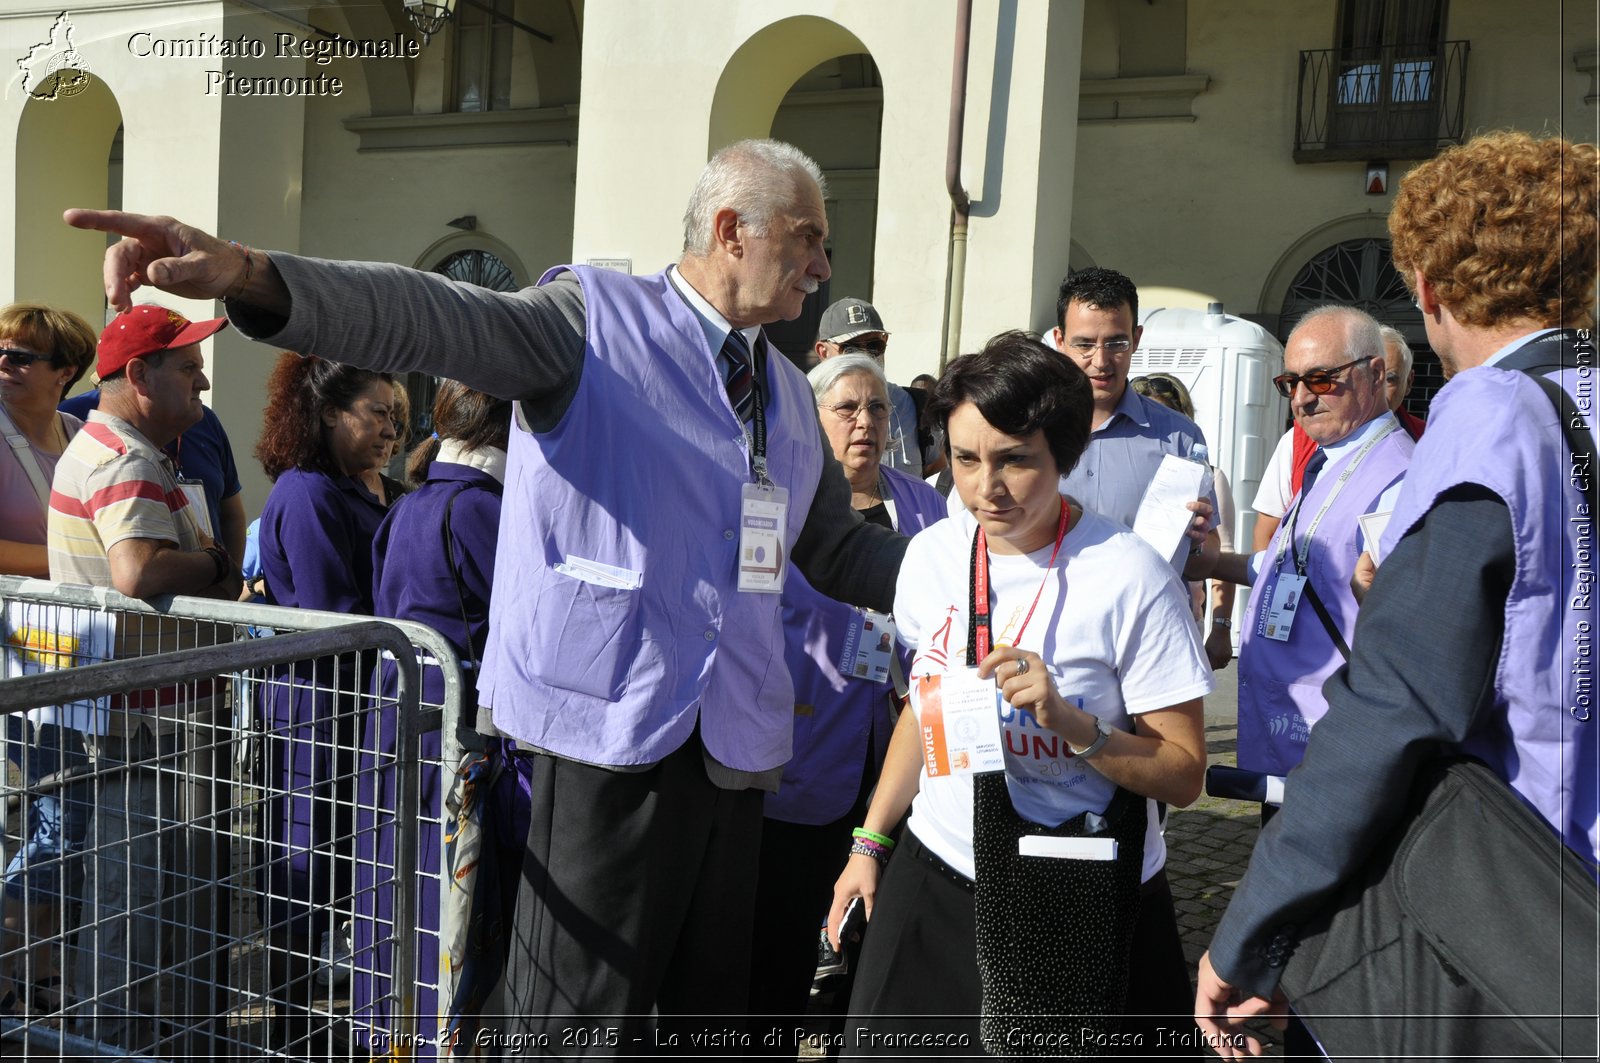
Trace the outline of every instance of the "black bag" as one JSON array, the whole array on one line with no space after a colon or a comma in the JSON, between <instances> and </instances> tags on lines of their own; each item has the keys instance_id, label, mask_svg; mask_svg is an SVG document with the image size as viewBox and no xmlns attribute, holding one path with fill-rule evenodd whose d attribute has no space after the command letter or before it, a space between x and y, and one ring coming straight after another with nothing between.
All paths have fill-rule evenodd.
<instances>
[{"instance_id":1,"label":"black bag","mask_svg":"<svg viewBox=\"0 0 1600 1063\"><path fill-rule=\"evenodd\" d=\"M1600 992L1597 981L1600 898L1596 875L1506 784L1478 761L1461 758L1436 762L1418 775L1402 825L1306 928L1282 976L1281 987L1331 1058L1596 1059Z\"/></svg>"}]
</instances>

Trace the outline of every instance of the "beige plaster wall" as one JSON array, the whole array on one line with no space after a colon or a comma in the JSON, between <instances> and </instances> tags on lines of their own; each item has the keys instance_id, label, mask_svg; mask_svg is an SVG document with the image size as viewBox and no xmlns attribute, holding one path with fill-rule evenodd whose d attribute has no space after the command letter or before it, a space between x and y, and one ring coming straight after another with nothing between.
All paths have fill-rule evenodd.
<instances>
[{"instance_id":1,"label":"beige plaster wall","mask_svg":"<svg viewBox=\"0 0 1600 1063\"><path fill-rule=\"evenodd\" d=\"M1163 120L1080 125L1073 236L1100 265L1121 269L1143 287L1164 286L1223 301L1230 312L1277 312L1279 307L1259 305L1269 276L1281 257L1317 227L1342 218L1336 239L1363 229L1380 234L1400 178L1413 162L1392 162L1388 195L1365 194L1363 162L1298 164L1292 160L1299 51L1334 45L1336 0L1284 4L1273 0L1190 0L1188 7L1188 71L1211 77L1209 89L1193 100L1194 122ZM1571 53L1596 42L1595 0L1552 4L1507 4L1492 0L1452 0L1446 40L1470 39L1467 106L1468 131L1512 126L1596 139L1596 107L1582 103L1590 79L1574 70ZM1084 39L1107 41L1108 29L1094 20L1110 16L1104 0L1094 0Z\"/></svg>"},{"instance_id":2,"label":"beige plaster wall","mask_svg":"<svg viewBox=\"0 0 1600 1063\"><path fill-rule=\"evenodd\" d=\"M586 78L582 103L574 255L627 257L640 273L675 259L682 247L681 214L691 185L711 150L739 136L768 135L773 111L795 79L828 56L865 49L875 58L882 79L883 119L872 298L896 331L888 370L900 380L937 366L944 316L950 209L944 183L954 6L891 0L870 4L702 0L689 20L676 7L639 0L587 5L584 36ZM985 131L967 144L983 198L972 224L962 338L969 348L994 332L1033 319L1042 293L1065 268L1071 199L1071 143L1077 131L1062 115L1075 113L1080 1L980 2L975 7L970 81L984 93L967 125ZM1035 221L1042 213L1063 239L1042 250L1035 245ZM646 159L651 180L640 182L633 170ZM998 121L1006 131L991 141L986 131Z\"/></svg>"}]
</instances>

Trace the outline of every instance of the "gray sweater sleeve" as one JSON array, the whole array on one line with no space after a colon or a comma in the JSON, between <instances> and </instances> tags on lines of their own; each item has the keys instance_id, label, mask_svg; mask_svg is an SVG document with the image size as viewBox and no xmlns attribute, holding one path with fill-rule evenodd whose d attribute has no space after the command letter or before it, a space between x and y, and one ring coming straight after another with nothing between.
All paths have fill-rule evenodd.
<instances>
[{"instance_id":1,"label":"gray sweater sleeve","mask_svg":"<svg viewBox=\"0 0 1600 1063\"><path fill-rule=\"evenodd\" d=\"M586 317L580 284L570 272L545 285L510 293L495 292L393 264L329 261L276 252L270 258L290 290L292 311L287 320L237 303L226 306L232 322L244 336L286 349L386 372L421 371L458 380L484 392L520 402L526 426L537 433L556 424L575 395L584 359ZM794 553L794 561L818 590L837 599L885 611L890 610L906 538L863 522L850 505L850 488L818 425L824 463L821 478Z\"/></svg>"},{"instance_id":2,"label":"gray sweater sleeve","mask_svg":"<svg viewBox=\"0 0 1600 1063\"><path fill-rule=\"evenodd\" d=\"M585 313L580 283L570 272L543 286L504 293L455 282L443 276L390 264L329 261L273 252L270 258L289 288L293 307L287 320L238 304L226 304L231 322L247 337L285 349L386 372L421 371L457 380L494 396L523 402L524 415L536 431L557 421L576 392L584 356Z\"/></svg>"}]
</instances>

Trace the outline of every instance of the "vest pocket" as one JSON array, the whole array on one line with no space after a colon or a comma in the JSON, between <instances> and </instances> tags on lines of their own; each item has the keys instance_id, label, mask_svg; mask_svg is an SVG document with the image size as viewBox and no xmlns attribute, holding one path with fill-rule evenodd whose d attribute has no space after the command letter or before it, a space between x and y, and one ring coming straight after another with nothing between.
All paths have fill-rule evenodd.
<instances>
[{"instance_id":1,"label":"vest pocket","mask_svg":"<svg viewBox=\"0 0 1600 1063\"><path fill-rule=\"evenodd\" d=\"M529 664L534 675L548 685L613 701L619 699L626 686L628 672L638 647L640 590L601 585L545 569L534 615L533 645L539 648Z\"/></svg>"}]
</instances>

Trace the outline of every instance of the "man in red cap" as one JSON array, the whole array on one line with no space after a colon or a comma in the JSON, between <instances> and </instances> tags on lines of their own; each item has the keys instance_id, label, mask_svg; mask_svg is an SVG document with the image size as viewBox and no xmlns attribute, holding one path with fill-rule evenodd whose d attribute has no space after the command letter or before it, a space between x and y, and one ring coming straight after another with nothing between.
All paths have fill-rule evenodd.
<instances>
[{"instance_id":1,"label":"man in red cap","mask_svg":"<svg viewBox=\"0 0 1600 1063\"><path fill-rule=\"evenodd\" d=\"M104 732L89 739L100 762L159 765L162 771L112 771L98 786L87 844L96 855L86 863L75 997L91 1003L77 1020L80 1033L133 1050L154 1050L159 1028L154 972L167 970L178 978L180 999L164 1001L164 1010L212 1015L215 990L225 979L225 955L206 933L219 924L203 910L217 900L190 886L180 900L188 916L174 924L161 918L163 903L175 900L178 887L163 881L166 874L192 884L214 878L207 841L200 831L176 845L170 831L214 799L223 758L211 764L212 683L127 692L112 699ZM52 579L108 587L133 597L185 594L235 600L241 588L238 564L206 534L162 447L201 419L201 393L209 387L199 343L227 325L225 318L195 323L166 308L145 304L116 316L99 338L97 365L102 387L99 406L62 454L53 483L47 530ZM118 617L117 657L163 652L204 641L197 632L175 633L169 624L139 613ZM175 781L188 775L192 782L180 789Z\"/></svg>"}]
</instances>

